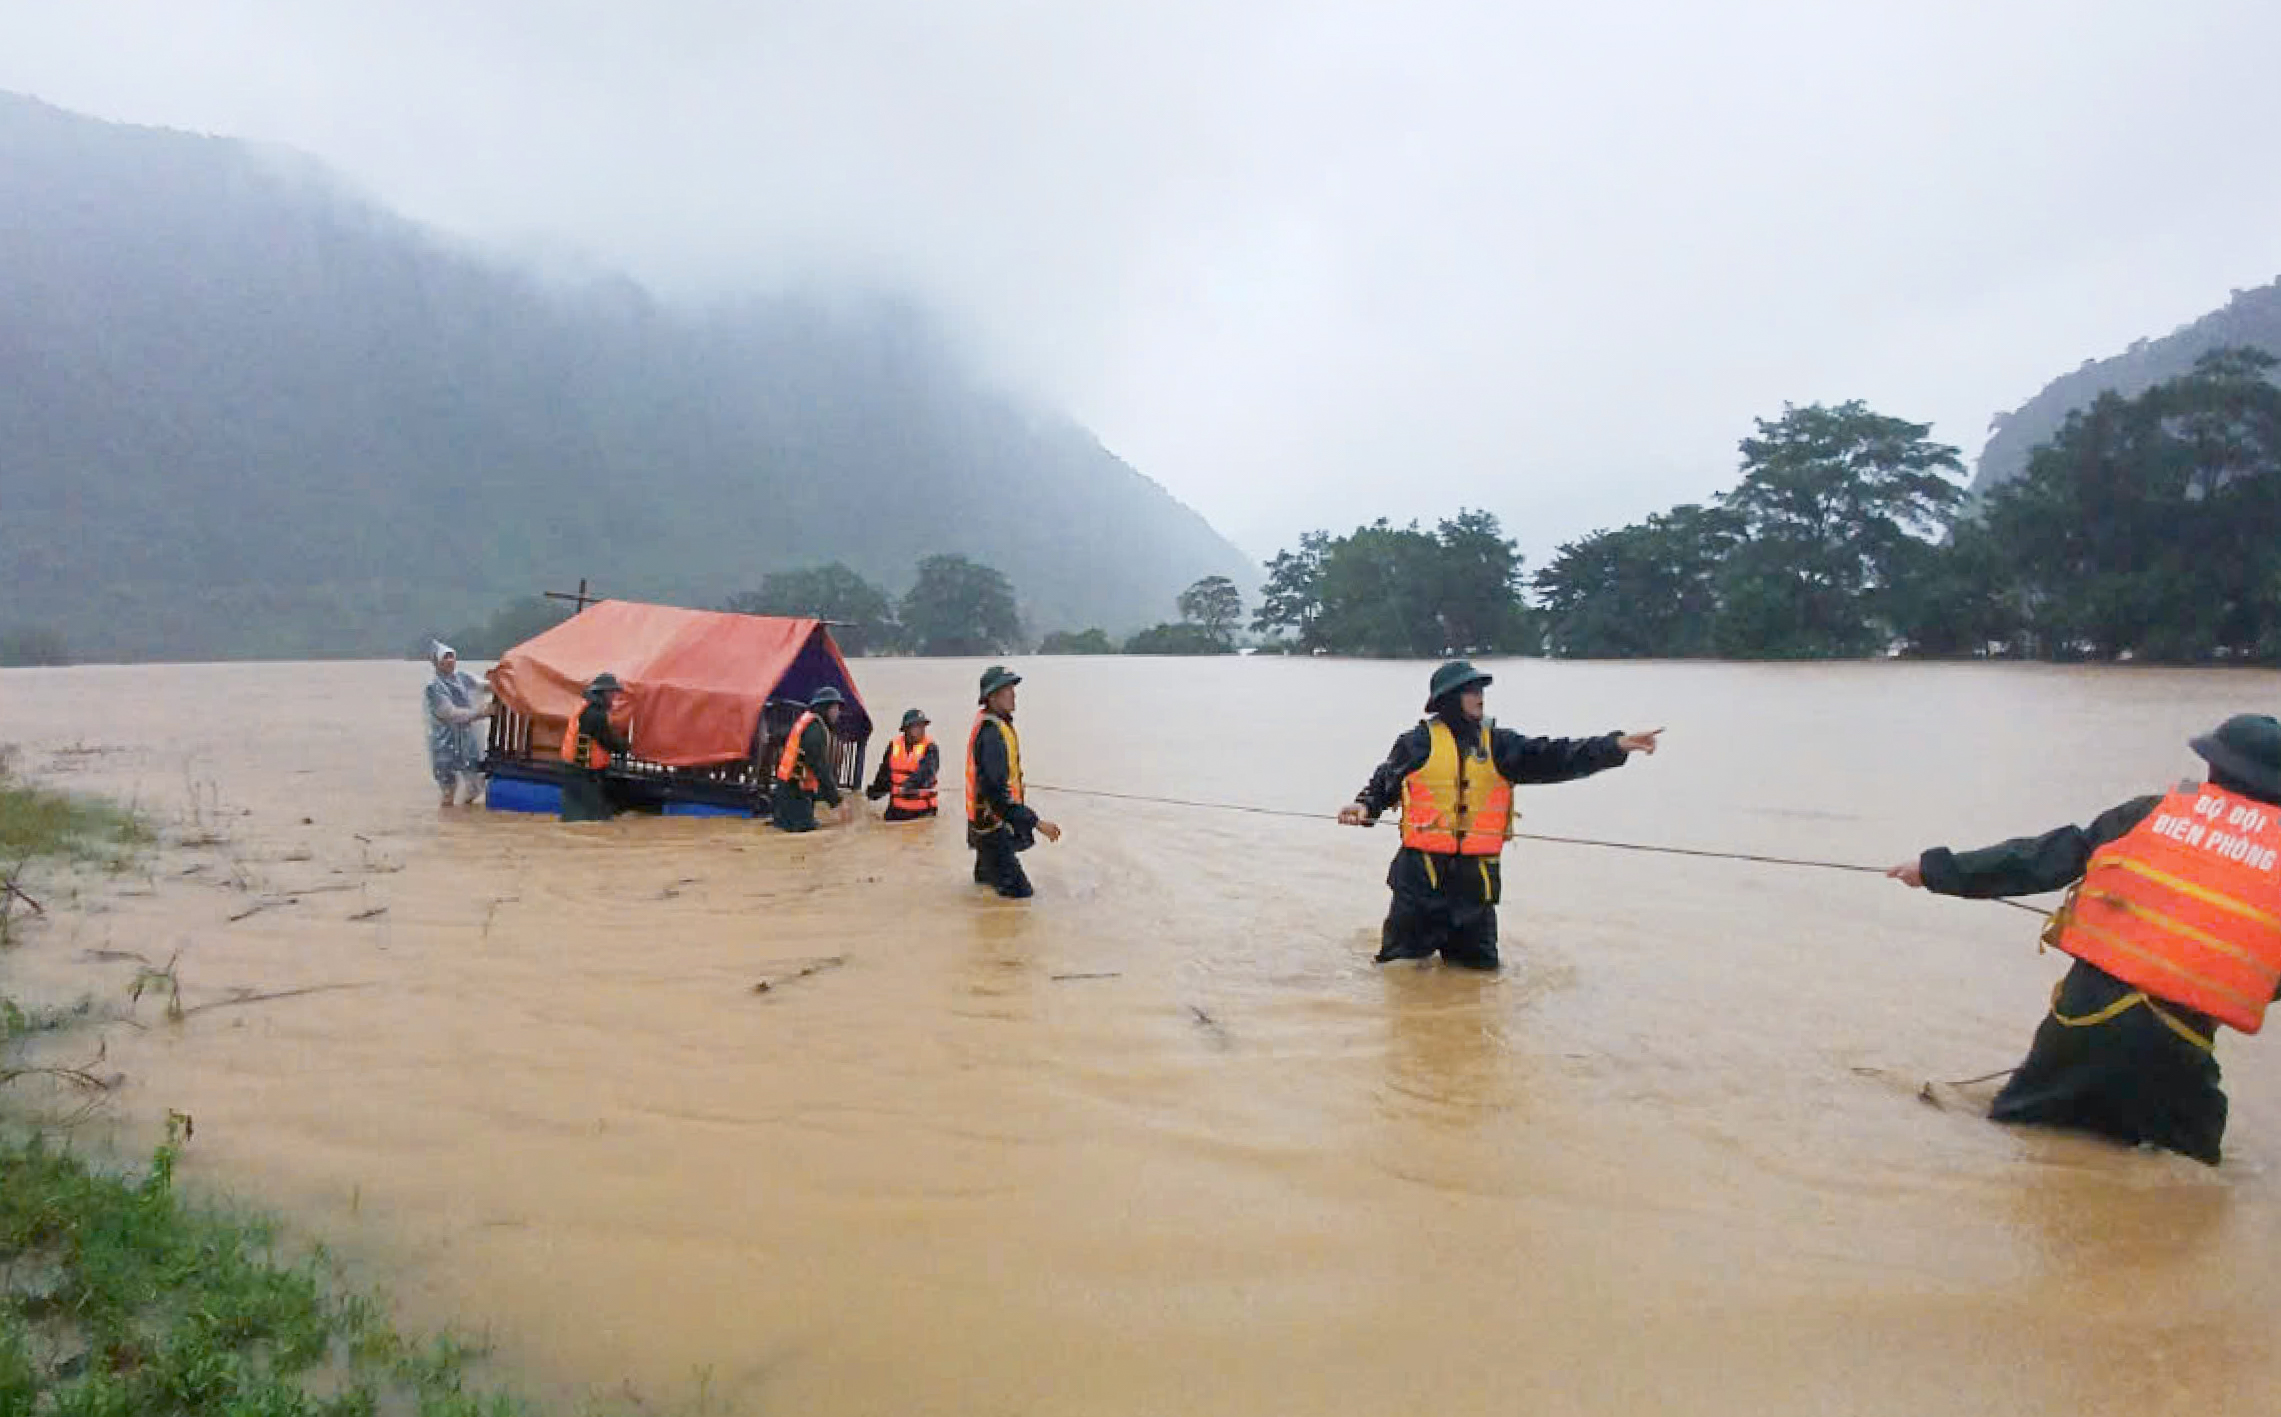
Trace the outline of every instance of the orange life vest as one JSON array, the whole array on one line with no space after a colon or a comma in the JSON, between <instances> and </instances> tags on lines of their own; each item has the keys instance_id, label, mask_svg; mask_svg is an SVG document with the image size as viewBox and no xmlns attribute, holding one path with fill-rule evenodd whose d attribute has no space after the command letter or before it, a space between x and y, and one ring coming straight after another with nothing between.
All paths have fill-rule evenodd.
<instances>
[{"instance_id":1,"label":"orange life vest","mask_svg":"<svg viewBox=\"0 0 2281 1417\"><path fill-rule=\"evenodd\" d=\"M804 761L800 751L801 741L807 727L812 723L819 721L817 713L805 710L794 724L786 741L775 770L775 780L779 782L793 782L803 791L816 792L821 784L813 764Z\"/></svg>"},{"instance_id":2,"label":"orange life vest","mask_svg":"<svg viewBox=\"0 0 2281 1417\"><path fill-rule=\"evenodd\" d=\"M907 811L931 811L936 809L939 787L934 785L914 788L905 786L934 745L930 737L923 737L915 747L909 744L905 736L898 732L889 745L887 759L891 807Z\"/></svg>"},{"instance_id":3,"label":"orange life vest","mask_svg":"<svg viewBox=\"0 0 2281 1417\"><path fill-rule=\"evenodd\" d=\"M611 760L610 752L604 745L583 733L580 728L580 714L575 712L566 724L560 751L563 760L574 765L592 770L599 770L609 767Z\"/></svg>"},{"instance_id":4,"label":"orange life vest","mask_svg":"<svg viewBox=\"0 0 2281 1417\"><path fill-rule=\"evenodd\" d=\"M1403 780L1402 846L1424 852L1486 857L1500 855L1509 837L1512 814L1512 784L1495 771L1491 751L1491 726L1482 724L1477 743L1462 753L1448 725L1439 719L1428 721L1432 745L1427 762Z\"/></svg>"},{"instance_id":5,"label":"orange life vest","mask_svg":"<svg viewBox=\"0 0 2281 1417\"><path fill-rule=\"evenodd\" d=\"M2085 872L2044 935L2047 942L2158 999L2199 1012L2246 1033L2257 1033L2281 976L2281 809L2210 785L2187 784L2170 793L2138 828L2093 852Z\"/></svg>"},{"instance_id":6,"label":"orange life vest","mask_svg":"<svg viewBox=\"0 0 2281 1417\"><path fill-rule=\"evenodd\" d=\"M984 710L978 715L970 734L966 758L966 790L968 822L978 832L993 832L1005 826L1004 820L991 805L985 802L978 791L975 747L985 723L995 723L1002 737L1006 750L1008 774L1007 795L1011 803L1023 803L1023 783L1018 738L1011 723Z\"/></svg>"}]
</instances>

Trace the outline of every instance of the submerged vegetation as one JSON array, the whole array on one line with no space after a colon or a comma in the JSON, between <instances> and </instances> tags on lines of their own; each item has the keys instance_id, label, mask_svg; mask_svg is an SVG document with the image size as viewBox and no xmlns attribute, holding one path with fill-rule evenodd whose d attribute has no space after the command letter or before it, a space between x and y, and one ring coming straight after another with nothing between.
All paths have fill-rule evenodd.
<instances>
[{"instance_id":1,"label":"submerged vegetation","mask_svg":"<svg viewBox=\"0 0 2281 1417\"><path fill-rule=\"evenodd\" d=\"M0 1139L0 1415L261 1414L265 1417L415 1411L427 1417L514 1413L531 1410L513 1398L470 1390L465 1372L482 1348L448 1336L417 1343L398 1334L373 1299L343 1292L334 1267L320 1251L294 1263L280 1256L274 1228L260 1220L188 1203L175 1192L174 1169L189 1124L177 1117L145 1170L131 1177L94 1168L37 1132Z\"/></svg>"},{"instance_id":2,"label":"submerged vegetation","mask_svg":"<svg viewBox=\"0 0 2281 1417\"><path fill-rule=\"evenodd\" d=\"M540 1410L520 1397L478 1386L470 1373L487 1348L454 1334L408 1338L393 1325L383 1302L348 1283L338 1264L319 1247L296 1250L270 1221L232 1207L189 1200L176 1189L175 1167L193 1132L190 1117L169 1114L165 1139L142 1167L119 1167L83 1156L71 1145L73 1123L106 1101L119 1078L96 1074L94 1062L57 1067L25 1053L43 1040L64 1039L111 1016L90 997L63 1006L25 1004L0 991L0 1417L380 1417L497 1417ZM28 863L117 860L149 843L152 834L134 812L56 792L17 776L12 752L0 747L0 943L9 943L8 926L43 910L17 882ZM46 1117L10 1083L55 1082L95 1099L68 1118ZM156 978L171 985L171 968L137 974L136 993ZM624 1411L617 1402L581 1411Z\"/></svg>"},{"instance_id":3,"label":"submerged vegetation","mask_svg":"<svg viewBox=\"0 0 2281 1417\"><path fill-rule=\"evenodd\" d=\"M42 908L20 882L26 866L36 857L101 861L119 868L153 839L149 828L135 813L104 802L56 792L19 778L12 746L0 745L0 947L12 943L20 910L38 914Z\"/></svg>"}]
</instances>

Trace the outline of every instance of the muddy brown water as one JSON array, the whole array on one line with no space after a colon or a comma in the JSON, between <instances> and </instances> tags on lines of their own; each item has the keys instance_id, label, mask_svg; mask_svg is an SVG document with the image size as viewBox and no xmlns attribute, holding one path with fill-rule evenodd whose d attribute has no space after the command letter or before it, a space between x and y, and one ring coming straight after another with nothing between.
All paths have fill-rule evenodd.
<instances>
[{"instance_id":1,"label":"muddy brown water","mask_svg":"<svg viewBox=\"0 0 2281 1417\"><path fill-rule=\"evenodd\" d=\"M1028 857L1040 897L1015 907L976 892L955 826L860 823L797 840L734 821L636 818L592 826L434 807L419 733L420 663L73 668L0 673L0 735L34 776L139 802L170 840L134 873L45 879L54 918L0 964L19 995L123 1002L135 955L177 962L188 1019L107 1028L107 1065L128 1075L109 1127L139 1145L168 1107L196 1117L186 1176L264 1202L379 1271L415 1321L487 1328L506 1367L538 1390L827 1414L2270 1412L2281 1279L2281 1049L2231 1034L2220 1044L2235 1112L2223 1169L1981 1121L1992 1086L1919 1090L2015 1063L2061 969L2019 911L1923 896L1871 877L1520 842L1509 855L1503 974L1371 966L1391 832L1038 792L1068 837ZM1892 665L1500 664L1490 712L1527 732L1670 726L1664 753L1590 781L1523 792L1524 830L1883 864L1933 843L1976 844L2078 820L2195 769L2182 741L2229 712L2281 702L2275 674ZM1029 660L1019 722L1039 783L1332 813L1415 714L1426 667L1368 662ZM977 663L860 662L875 715L926 706L956 770Z\"/></svg>"}]
</instances>

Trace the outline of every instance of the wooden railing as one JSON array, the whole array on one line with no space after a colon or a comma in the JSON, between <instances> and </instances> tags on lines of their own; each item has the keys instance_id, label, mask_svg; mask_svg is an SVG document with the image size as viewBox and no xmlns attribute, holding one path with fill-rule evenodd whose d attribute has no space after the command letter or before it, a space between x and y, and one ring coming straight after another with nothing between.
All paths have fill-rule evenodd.
<instances>
[{"instance_id":1,"label":"wooden railing","mask_svg":"<svg viewBox=\"0 0 2281 1417\"><path fill-rule=\"evenodd\" d=\"M792 726L804 710L803 704L770 701L764 709L756 736L756 751L751 758L705 767L671 767L628 754L617 755L610 770L613 775L653 785L669 797L676 786L696 787L708 798L724 791L744 799L764 798L772 786L773 771ZM559 742L532 743L533 719L501 703L489 721L487 769L521 763L553 771L562 765ZM834 739L833 754L834 779L844 791L862 789L868 738Z\"/></svg>"}]
</instances>

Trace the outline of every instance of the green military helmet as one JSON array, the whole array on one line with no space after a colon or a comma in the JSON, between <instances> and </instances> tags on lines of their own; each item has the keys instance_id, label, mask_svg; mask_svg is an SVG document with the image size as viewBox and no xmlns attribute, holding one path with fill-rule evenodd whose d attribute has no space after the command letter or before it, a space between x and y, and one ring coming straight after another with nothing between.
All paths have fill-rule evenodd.
<instances>
[{"instance_id":1,"label":"green military helmet","mask_svg":"<svg viewBox=\"0 0 2281 1417\"><path fill-rule=\"evenodd\" d=\"M899 728L906 731L913 727L926 725L931 722L923 712L916 708L912 708L903 713Z\"/></svg>"},{"instance_id":2,"label":"green military helmet","mask_svg":"<svg viewBox=\"0 0 2281 1417\"><path fill-rule=\"evenodd\" d=\"M981 676L978 702L986 702L997 690L1022 683L1021 677L1003 665L991 665Z\"/></svg>"},{"instance_id":3,"label":"green military helmet","mask_svg":"<svg viewBox=\"0 0 2281 1417\"><path fill-rule=\"evenodd\" d=\"M594 677L589 683L586 690L589 695L618 693L623 691L623 686L614 673L606 671Z\"/></svg>"},{"instance_id":4,"label":"green military helmet","mask_svg":"<svg viewBox=\"0 0 2281 1417\"><path fill-rule=\"evenodd\" d=\"M1452 660L1435 671L1430 681L1429 696L1426 707L1429 711L1447 696L1475 686L1485 686L1493 682L1492 676L1464 660Z\"/></svg>"},{"instance_id":5,"label":"green military helmet","mask_svg":"<svg viewBox=\"0 0 2281 1417\"><path fill-rule=\"evenodd\" d=\"M2193 738L2189 744L2193 751L2230 779L2258 793L2281 799L2281 721L2268 714L2242 714L2231 717L2210 733Z\"/></svg>"},{"instance_id":6,"label":"green military helmet","mask_svg":"<svg viewBox=\"0 0 2281 1417\"><path fill-rule=\"evenodd\" d=\"M844 705L846 700L836 687L825 685L813 694L808 705L810 709L819 710L829 705Z\"/></svg>"}]
</instances>

